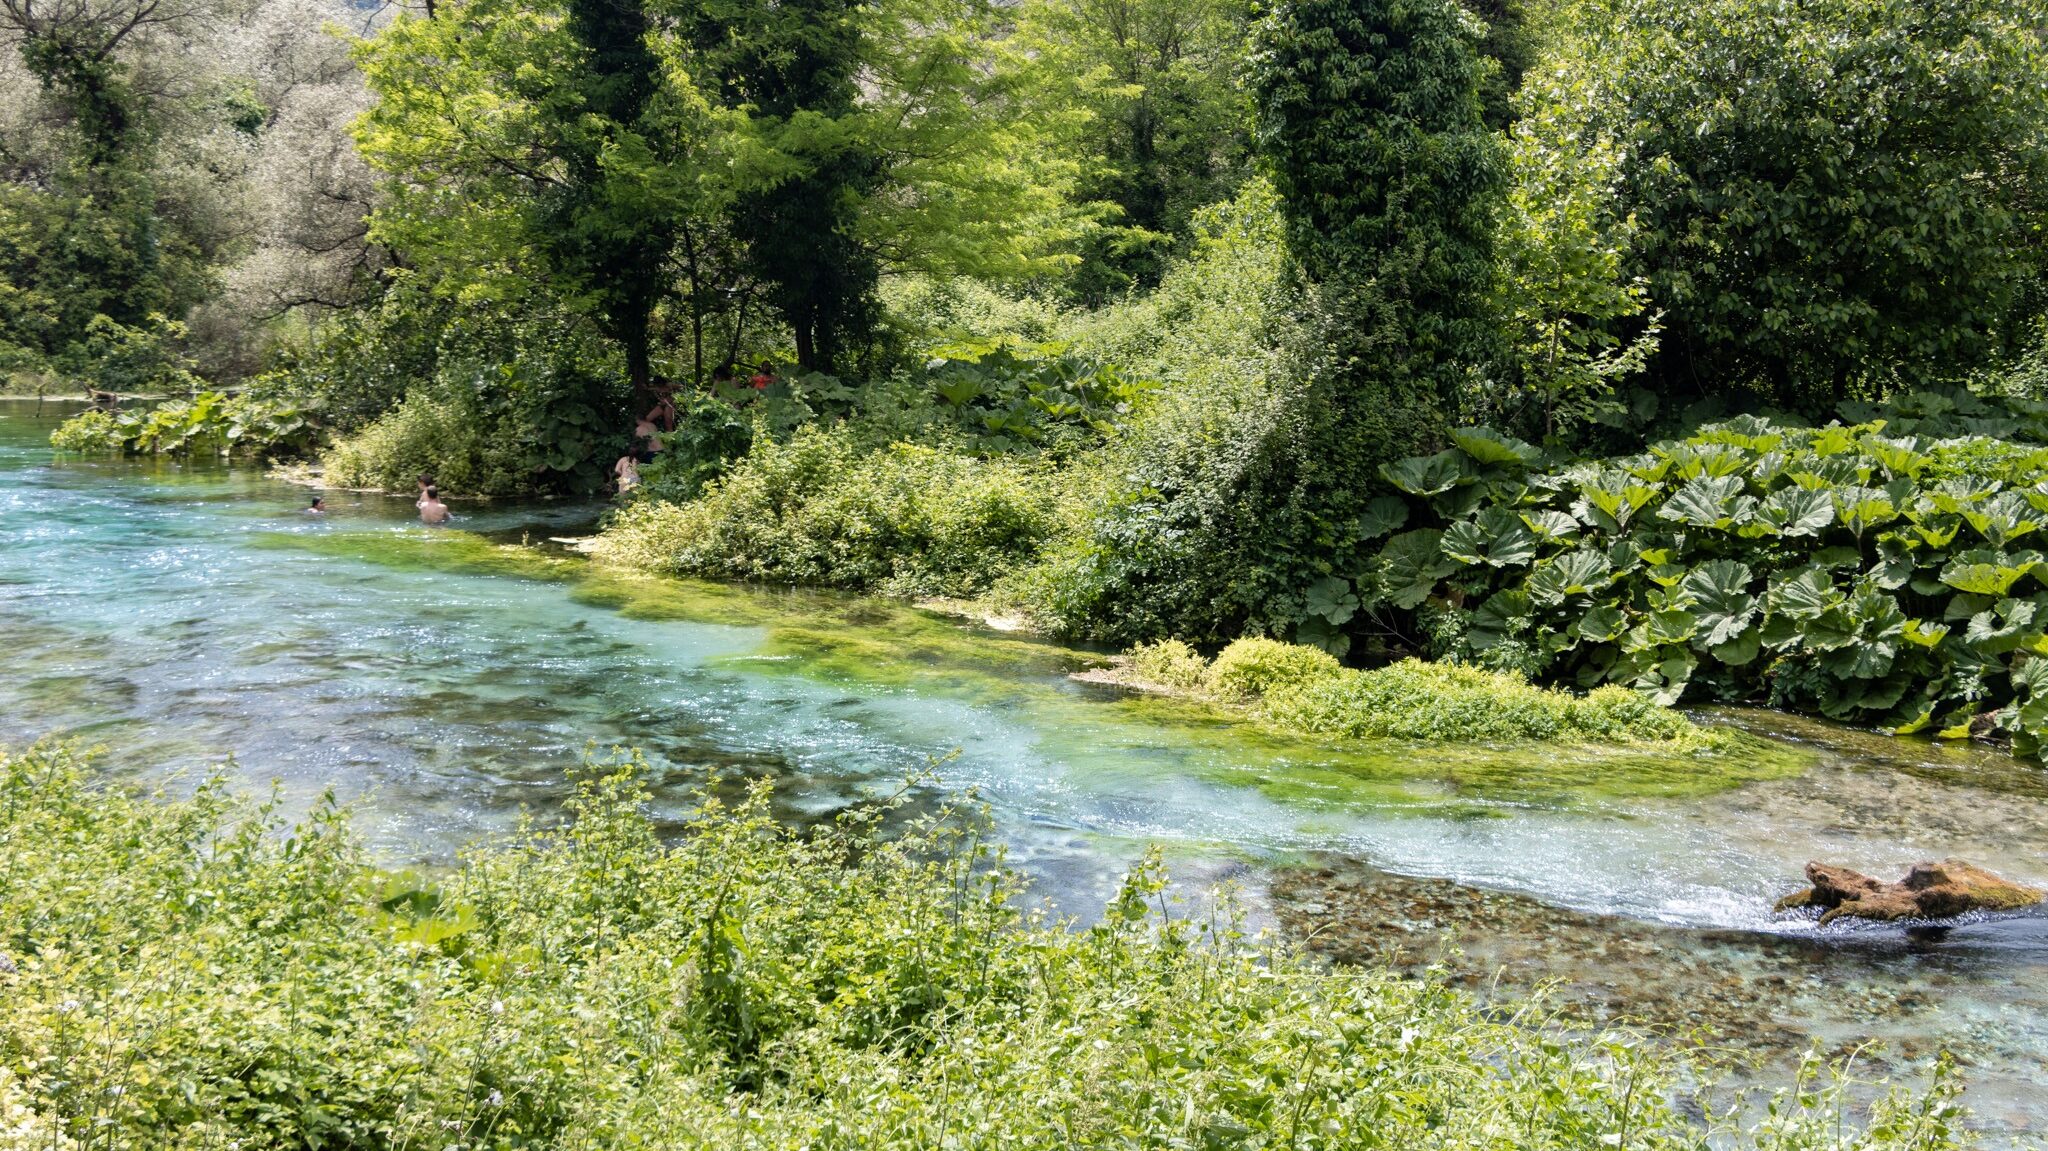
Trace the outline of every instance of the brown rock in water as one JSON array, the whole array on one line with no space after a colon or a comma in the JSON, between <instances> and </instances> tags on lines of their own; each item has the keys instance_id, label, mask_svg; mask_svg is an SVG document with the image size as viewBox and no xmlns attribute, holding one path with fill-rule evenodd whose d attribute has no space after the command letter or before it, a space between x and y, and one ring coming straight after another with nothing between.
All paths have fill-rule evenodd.
<instances>
[{"instance_id":1,"label":"brown rock in water","mask_svg":"<svg viewBox=\"0 0 2048 1151\"><path fill-rule=\"evenodd\" d=\"M1819 922L1824 925L1843 915L1879 921L1952 918L1974 910L2015 910L2043 902L2044 892L2005 880L1961 860L1951 859L1936 863L1915 864L1900 883L1886 883L1845 868L1810 862L1805 869L1811 887L1780 900L1777 911L1818 906L1824 910Z\"/></svg>"}]
</instances>

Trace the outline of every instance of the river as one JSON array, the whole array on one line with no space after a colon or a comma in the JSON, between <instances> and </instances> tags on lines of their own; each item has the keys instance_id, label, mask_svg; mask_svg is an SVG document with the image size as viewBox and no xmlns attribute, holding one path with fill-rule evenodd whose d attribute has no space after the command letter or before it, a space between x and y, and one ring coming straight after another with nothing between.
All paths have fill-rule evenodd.
<instances>
[{"instance_id":1,"label":"river","mask_svg":"<svg viewBox=\"0 0 2048 1151\"><path fill-rule=\"evenodd\" d=\"M372 846L394 862L438 862L531 811L546 819L564 792L564 775L593 748L639 747L649 759L661 806L676 814L705 777L773 778L787 819L814 819L905 785L927 804L970 792L986 802L1010 857L1061 910L1086 916L1145 845L1159 844L1193 898L1228 880L1258 923L1276 923L1338 958L1443 968L1480 992L1555 984L1559 1004L1591 1019L1628 1018L1668 1033L1709 1026L1721 1045L1781 1067L1811 1042L1838 1056L1875 1040L1858 1065L1911 1079L1942 1048L1962 1062L1977 1123L1994 1145L2048 1135L2048 914L1992 918L1933 933L1890 928L1819 929L1769 912L1813 858L1893 877L1914 860L1957 854L2017 880L2048 886L2048 772L1992 752L1874 736L1753 712L1708 716L1772 735L1774 752L1704 766L1638 754L1309 743L1259 734L1201 707L1071 682L1091 655L858 596L641 579L600 570L545 541L589 527L588 507L458 505L452 529L418 525L408 500L333 492L327 516L305 515L306 489L221 465L57 458L46 443L63 405L0 400L0 744L60 735L107 748L104 763L137 784L186 788L221 762L241 787L301 811L328 790L353 806Z\"/></svg>"}]
</instances>

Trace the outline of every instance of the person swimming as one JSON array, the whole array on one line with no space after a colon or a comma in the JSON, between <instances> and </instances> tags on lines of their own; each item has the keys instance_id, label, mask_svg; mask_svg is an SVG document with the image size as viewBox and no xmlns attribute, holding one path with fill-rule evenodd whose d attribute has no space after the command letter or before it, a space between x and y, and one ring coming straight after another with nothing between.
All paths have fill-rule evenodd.
<instances>
[{"instance_id":1,"label":"person swimming","mask_svg":"<svg viewBox=\"0 0 2048 1151\"><path fill-rule=\"evenodd\" d=\"M423 488L422 494L416 505L419 509L421 521L432 526L446 524L451 518L450 511L440 499L437 486L429 485Z\"/></svg>"},{"instance_id":2,"label":"person swimming","mask_svg":"<svg viewBox=\"0 0 2048 1151\"><path fill-rule=\"evenodd\" d=\"M324 514L326 510L324 504L324 497L320 496L314 496L311 500L310 505L304 510L309 514Z\"/></svg>"}]
</instances>

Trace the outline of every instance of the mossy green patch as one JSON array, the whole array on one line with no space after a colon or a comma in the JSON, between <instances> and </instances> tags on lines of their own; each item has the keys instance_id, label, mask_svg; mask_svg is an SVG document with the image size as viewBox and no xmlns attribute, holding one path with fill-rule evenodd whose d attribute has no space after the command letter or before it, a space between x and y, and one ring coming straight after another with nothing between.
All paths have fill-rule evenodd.
<instances>
[{"instance_id":1,"label":"mossy green patch","mask_svg":"<svg viewBox=\"0 0 2048 1151\"><path fill-rule=\"evenodd\" d=\"M647 576L520 546L495 544L460 533L277 533L265 542L392 567L546 581L559 585L571 600L640 620L697 623L760 629L742 653L719 657L720 666L740 674L784 677L984 708L1028 732L1040 752L1063 761L1083 784L1124 785L1175 775L1250 790L1308 813L1366 807L1482 817L1504 805L1572 806L1611 798L1701 795L1802 771L1810 755L1756 738L1718 735L1698 741L1612 745L1504 740L1495 745L1382 738L1353 738L1277 727L1230 703L1109 691L1072 683L1067 674L1102 661L1095 654L1036 639L988 630L892 601L821 590L776 589Z\"/></svg>"}]
</instances>

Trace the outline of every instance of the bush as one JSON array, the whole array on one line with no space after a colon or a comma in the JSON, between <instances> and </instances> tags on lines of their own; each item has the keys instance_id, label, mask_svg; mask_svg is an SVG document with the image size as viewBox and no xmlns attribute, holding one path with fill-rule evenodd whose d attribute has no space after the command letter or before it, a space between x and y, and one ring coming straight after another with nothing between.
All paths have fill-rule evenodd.
<instances>
[{"instance_id":1,"label":"bush","mask_svg":"<svg viewBox=\"0 0 2048 1151\"><path fill-rule=\"evenodd\" d=\"M1098 312L1066 329L1079 352L1113 361L1163 384L1102 452L1082 464L1070 488L1078 501L1067 527L1047 549L1044 563L1006 582L1004 592L1057 632L1126 645L1171 636L1218 645L1244 631L1285 631L1299 618L1299 567L1327 556L1293 555L1275 541L1291 530L1287 504L1298 469L1305 390L1287 348L1303 342L1298 320L1303 306L1287 275L1279 202L1270 183L1249 180L1234 200L1197 212L1195 251L1170 269L1157 291Z\"/></svg>"},{"instance_id":2,"label":"bush","mask_svg":"<svg viewBox=\"0 0 2048 1151\"><path fill-rule=\"evenodd\" d=\"M1279 688L1297 686L1333 676L1341 669L1337 659L1321 649L1256 637L1248 637L1233 642L1221 651L1206 672L1205 682L1209 689L1223 696L1259 697Z\"/></svg>"},{"instance_id":3,"label":"bush","mask_svg":"<svg viewBox=\"0 0 2048 1151\"><path fill-rule=\"evenodd\" d=\"M1838 400L1966 377L2006 344L2013 307L2042 269L2039 236L2048 216L2048 92L2038 80L2048 66L2041 23L2029 9L1999 0L1858 0L1824 3L1741 0L1585 0L1570 7L1553 61L1528 73L1537 100L1576 124L1577 139L1613 139L1622 158L1616 216L1636 218L1633 270L1647 278L1670 327L1654 368L1665 395L1697 394L1705 388L1824 418Z\"/></svg>"},{"instance_id":4,"label":"bush","mask_svg":"<svg viewBox=\"0 0 2048 1151\"><path fill-rule=\"evenodd\" d=\"M1701 747L1713 742L1712 735L1640 693L1609 685L1584 696L1536 687L1514 674L1410 659L1371 671L1345 670L1283 684L1266 692L1261 715L1277 726L1303 732L1349 738L1394 738L1448 742L1582 741L1587 742L1674 742Z\"/></svg>"},{"instance_id":5,"label":"bush","mask_svg":"<svg viewBox=\"0 0 2048 1151\"><path fill-rule=\"evenodd\" d=\"M1188 690L1204 686L1210 663L1186 643L1176 640L1165 640L1135 647L1128 654L1132 671L1145 682L1175 689Z\"/></svg>"},{"instance_id":6,"label":"bush","mask_svg":"<svg viewBox=\"0 0 2048 1151\"><path fill-rule=\"evenodd\" d=\"M587 320L541 301L521 309L456 305L403 281L385 293L375 308L351 313L263 385L270 393L301 400L326 414L343 437L327 455L340 483L410 492L419 473L433 474L452 495L509 496L550 492L593 493L611 481L610 467L630 442L630 397L614 344L598 337Z\"/></svg>"},{"instance_id":7,"label":"bush","mask_svg":"<svg viewBox=\"0 0 2048 1151\"><path fill-rule=\"evenodd\" d=\"M979 458L910 443L865 450L853 430L802 429L786 444L757 433L752 450L697 498L682 504L638 500L619 511L598 543L599 557L665 573L842 587L900 594L974 596L986 590L1005 572L1030 562L1054 526L1059 494L1048 472L1025 461Z\"/></svg>"},{"instance_id":8,"label":"bush","mask_svg":"<svg viewBox=\"0 0 2048 1151\"><path fill-rule=\"evenodd\" d=\"M864 811L804 833L775 825L764 786L730 806L703 794L687 818L656 828L632 763L600 764L580 775L566 825L475 850L436 882L373 871L345 816L323 809L292 830L206 785L192 798L146 802L97 785L71 756L46 750L0 759L0 953L0 1136L107 1147L811 1147L1282 1146L1311 1131L1317 1144L1674 1151L1706 1145L1811 1151L1935 1151L1955 1145L1957 1086L1943 1073L1925 1099L1881 1098L1863 1128L1845 1119L1840 1093L1804 1077L1748 1132L1731 1117L1703 1128L1672 1102L1697 1082L1688 1067L1635 1040L1565 1031L1532 1012L1485 1011L1439 983L1319 969L1285 947L1247 944L1227 918L1158 917L1164 879L1154 859L1132 872L1096 927L1076 932L1025 913L1023 884L984 846L974 814L945 808L923 818Z\"/></svg>"},{"instance_id":9,"label":"bush","mask_svg":"<svg viewBox=\"0 0 2048 1151\"><path fill-rule=\"evenodd\" d=\"M300 411L286 403L218 392L202 392L191 399L167 401L147 410L110 412L93 408L66 421L51 434L51 445L61 450L89 453L265 458L298 455L310 450L316 433Z\"/></svg>"},{"instance_id":10,"label":"bush","mask_svg":"<svg viewBox=\"0 0 2048 1151\"><path fill-rule=\"evenodd\" d=\"M1385 500L1374 514L1387 543L1356 580L1357 593L1383 627L1432 604L1463 604L1463 635L1446 634L1443 655L1592 685L1627 684L1670 704L1685 696L1763 702L1904 732L1929 730L1962 737L1988 721L2031 755L2048 729L2047 562L2030 546L2048 534L2046 407L2026 400L1990 401L1964 394L1919 393L1880 409L1850 408L1870 422L1816 428L1752 417L1704 427L1688 439L1658 442L1643 454L1542 469L1535 450L1476 428L1453 432L1461 447L1389 466L1386 477L1412 498ZM1986 434L1938 438L1965 426Z\"/></svg>"},{"instance_id":11,"label":"bush","mask_svg":"<svg viewBox=\"0 0 2048 1151\"><path fill-rule=\"evenodd\" d=\"M422 390L406 395L395 408L357 433L338 441L322 455L326 481L339 486L399 492L413 490L418 476L431 475L448 494L492 496L517 494L531 488L522 450L481 417L476 405L461 398L440 399Z\"/></svg>"}]
</instances>

